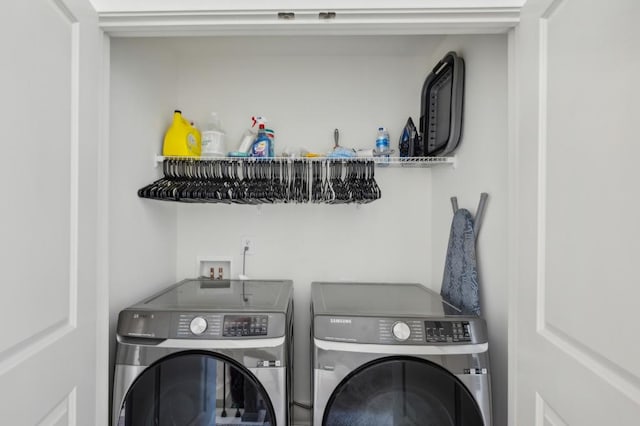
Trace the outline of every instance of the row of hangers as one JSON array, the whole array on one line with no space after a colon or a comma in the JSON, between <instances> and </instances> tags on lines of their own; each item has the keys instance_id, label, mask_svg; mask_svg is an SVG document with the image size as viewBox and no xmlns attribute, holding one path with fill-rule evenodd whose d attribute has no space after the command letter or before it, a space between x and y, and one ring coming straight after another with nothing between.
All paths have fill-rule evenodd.
<instances>
[{"instance_id":1,"label":"row of hangers","mask_svg":"<svg viewBox=\"0 0 640 426\"><path fill-rule=\"evenodd\" d=\"M297 159L257 159L253 160L225 159L221 160L165 159L162 164L164 177L138 190L139 197L166 201L251 204L274 203L305 203L309 202L334 204L341 203L368 203L381 197L381 192L374 178L375 164L370 160L359 160L327 159L310 161Z\"/></svg>"},{"instance_id":2,"label":"row of hangers","mask_svg":"<svg viewBox=\"0 0 640 426\"><path fill-rule=\"evenodd\" d=\"M312 163L311 202L335 204L344 203L368 203L381 198L381 191L375 179L375 163L371 161L321 161Z\"/></svg>"}]
</instances>

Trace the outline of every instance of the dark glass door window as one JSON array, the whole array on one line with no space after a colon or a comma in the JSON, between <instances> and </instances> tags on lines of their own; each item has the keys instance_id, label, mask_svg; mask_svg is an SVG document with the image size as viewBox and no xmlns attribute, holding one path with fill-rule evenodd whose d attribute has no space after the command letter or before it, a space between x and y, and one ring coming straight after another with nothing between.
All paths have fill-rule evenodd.
<instances>
[{"instance_id":1,"label":"dark glass door window","mask_svg":"<svg viewBox=\"0 0 640 426\"><path fill-rule=\"evenodd\" d=\"M174 356L161 360L144 371L134 383L128 392L121 410L118 426L207 426L231 424L258 426L274 426L274 413L272 405L263 388L249 371L235 362L216 357L210 354L188 353Z\"/></svg>"},{"instance_id":2,"label":"dark glass door window","mask_svg":"<svg viewBox=\"0 0 640 426\"><path fill-rule=\"evenodd\" d=\"M366 365L355 371L338 386L330 398L324 414L323 426L484 426L482 415L472 395L456 377L437 365L421 360L409 358L386 358Z\"/></svg>"}]
</instances>

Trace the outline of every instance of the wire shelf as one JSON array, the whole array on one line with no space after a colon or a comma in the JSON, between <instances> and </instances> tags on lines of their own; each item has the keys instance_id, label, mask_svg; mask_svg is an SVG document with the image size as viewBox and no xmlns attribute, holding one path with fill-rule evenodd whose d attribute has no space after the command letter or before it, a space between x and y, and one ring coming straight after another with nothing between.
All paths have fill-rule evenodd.
<instances>
[{"instance_id":1,"label":"wire shelf","mask_svg":"<svg viewBox=\"0 0 640 426\"><path fill-rule=\"evenodd\" d=\"M264 158L242 157L173 157L157 155L155 158L156 167L166 159L172 159L198 161L227 161L250 162L265 161L269 160L282 161L304 160L309 162L322 161L341 161L345 162L364 161L374 161L377 165L386 167L426 168L443 165L452 165L454 168L456 164L456 156L446 157L365 157L343 158L319 157L276 157Z\"/></svg>"}]
</instances>

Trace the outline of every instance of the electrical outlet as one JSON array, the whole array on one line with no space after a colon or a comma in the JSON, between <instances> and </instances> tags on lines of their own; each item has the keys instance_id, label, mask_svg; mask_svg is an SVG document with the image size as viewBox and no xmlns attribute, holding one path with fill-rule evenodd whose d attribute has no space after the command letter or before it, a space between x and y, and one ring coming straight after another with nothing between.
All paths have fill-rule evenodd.
<instances>
[{"instance_id":1,"label":"electrical outlet","mask_svg":"<svg viewBox=\"0 0 640 426\"><path fill-rule=\"evenodd\" d=\"M249 236L243 236L241 239L241 254L244 254L245 250L245 246L247 248L246 253L248 255L255 255L256 251L255 242L253 238Z\"/></svg>"}]
</instances>

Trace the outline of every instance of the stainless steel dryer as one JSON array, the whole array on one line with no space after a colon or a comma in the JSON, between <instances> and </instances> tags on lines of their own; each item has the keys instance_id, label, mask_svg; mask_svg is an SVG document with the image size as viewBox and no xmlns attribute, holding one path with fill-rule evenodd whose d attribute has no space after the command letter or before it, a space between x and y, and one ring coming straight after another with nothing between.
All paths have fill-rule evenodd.
<instances>
[{"instance_id":1,"label":"stainless steel dryer","mask_svg":"<svg viewBox=\"0 0 640 426\"><path fill-rule=\"evenodd\" d=\"M287 426L289 421L291 379L288 367L292 364L292 325L293 305L291 281L256 281L191 279L182 281L154 296L122 311L118 319L116 361L114 379L112 424L120 426L177 425L207 426L218 425Z\"/></svg>"},{"instance_id":2,"label":"stainless steel dryer","mask_svg":"<svg viewBox=\"0 0 640 426\"><path fill-rule=\"evenodd\" d=\"M314 396L313 426L382 425L492 426L488 341L485 321L479 317L444 314L458 310L444 302L438 294L418 284L344 283L314 282L312 286L312 392Z\"/></svg>"}]
</instances>

